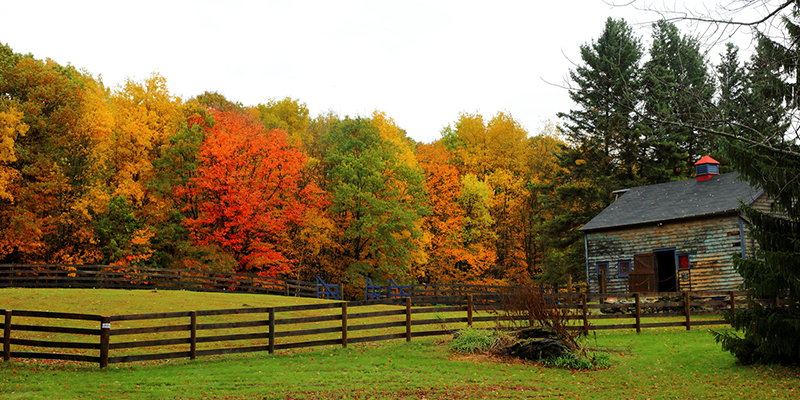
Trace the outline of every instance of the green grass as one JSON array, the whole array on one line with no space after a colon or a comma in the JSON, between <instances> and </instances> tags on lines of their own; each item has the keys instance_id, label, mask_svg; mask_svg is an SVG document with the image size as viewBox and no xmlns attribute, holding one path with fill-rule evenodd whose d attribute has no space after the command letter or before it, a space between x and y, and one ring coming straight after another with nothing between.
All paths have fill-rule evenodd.
<instances>
[{"instance_id":1,"label":"green grass","mask_svg":"<svg viewBox=\"0 0 800 400\"><path fill-rule=\"evenodd\" d=\"M722 398L791 399L800 395L800 369L784 367L746 367L738 365L730 354L722 352L707 330L699 327L688 331L678 328L650 329L637 334L631 331L600 332L585 339L585 346L599 349L610 356L612 365L609 369L579 372L491 356L452 353L444 338L415 339L411 344L400 340L370 344L276 352L273 356L262 353L157 362L114 365L102 370L91 364L18 360L0 364L0 399L140 398L147 399L175 398L290 399L310 398L441 399L481 398L568 398L605 399L652 398L711 399ZM146 303L154 300L141 291L142 299L130 299L130 307L137 309L107 308L101 304L112 298L125 298L129 292L97 293L103 301L97 302L93 292L60 291L67 298L42 291L28 298L26 307L10 306L23 293L0 290L1 307L16 309L43 309L48 306L50 311L75 311L74 304L94 304L76 312L99 313L127 313L169 311L209 308L215 303L220 308L235 308L242 305L269 306L281 299L267 296L217 295L175 292L175 296L187 295L192 300L167 299L168 293L157 293L160 305ZM310 301L306 299L282 298L287 301Z\"/></svg>"}]
</instances>

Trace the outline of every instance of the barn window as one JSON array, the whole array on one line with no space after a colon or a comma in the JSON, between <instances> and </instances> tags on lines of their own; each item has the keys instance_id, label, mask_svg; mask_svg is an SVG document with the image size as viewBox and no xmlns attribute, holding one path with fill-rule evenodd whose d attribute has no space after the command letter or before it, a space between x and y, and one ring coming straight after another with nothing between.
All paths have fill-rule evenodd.
<instances>
[{"instance_id":1,"label":"barn window","mask_svg":"<svg viewBox=\"0 0 800 400\"><path fill-rule=\"evenodd\" d=\"M686 270L690 269L691 266L690 261L690 256L687 254L679 254L678 256L677 254L678 260L678 269L681 270Z\"/></svg>"},{"instance_id":2,"label":"barn window","mask_svg":"<svg viewBox=\"0 0 800 400\"><path fill-rule=\"evenodd\" d=\"M618 273L619 277L627 277L629 274L632 268L631 267L631 261L629 260L618 261Z\"/></svg>"}]
</instances>

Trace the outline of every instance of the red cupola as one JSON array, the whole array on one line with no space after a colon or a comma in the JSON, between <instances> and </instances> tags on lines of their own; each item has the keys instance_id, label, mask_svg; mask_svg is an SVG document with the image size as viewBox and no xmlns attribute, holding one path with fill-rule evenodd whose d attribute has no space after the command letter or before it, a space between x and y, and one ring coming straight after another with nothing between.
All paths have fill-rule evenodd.
<instances>
[{"instance_id":1,"label":"red cupola","mask_svg":"<svg viewBox=\"0 0 800 400\"><path fill-rule=\"evenodd\" d=\"M696 181L699 182L708 180L715 175L719 175L719 162L710 157L707 155L695 163L696 173Z\"/></svg>"}]
</instances>

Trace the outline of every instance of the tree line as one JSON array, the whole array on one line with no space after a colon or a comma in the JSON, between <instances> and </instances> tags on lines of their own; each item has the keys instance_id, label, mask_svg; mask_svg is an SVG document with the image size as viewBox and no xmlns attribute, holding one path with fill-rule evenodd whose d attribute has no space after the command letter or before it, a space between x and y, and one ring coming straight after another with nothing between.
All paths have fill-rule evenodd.
<instances>
[{"instance_id":1,"label":"tree line","mask_svg":"<svg viewBox=\"0 0 800 400\"><path fill-rule=\"evenodd\" d=\"M692 163L707 153L728 165L731 152L710 129L728 129L721 121L724 116L753 117L743 103L772 109L775 120L765 115L760 123L777 123L781 113L755 83L771 72L757 66L761 52L741 66L735 46L729 46L720 65L713 67L700 50L700 42L664 20L655 23L647 56L642 40L624 20L608 19L600 36L581 47L581 62L570 74L573 109L559 115L564 125L551 124L533 136L507 112L486 118L477 113L460 113L433 144L416 143L384 112L352 117L328 112L312 118L303 102L288 98L247 106L210 91L184 101L169 92L165 78L159 75L109 88L88 72L14 52L8 45L0 45L0 262L131 265L244 272L309 280L318 275L331 282L360 283L366 279L437 283L525 283L534 280L558 284L571 276L580 282L585 276L583 241L577 229L612 202L613 190L692 177Z\"/></svg>"}]
</instances>

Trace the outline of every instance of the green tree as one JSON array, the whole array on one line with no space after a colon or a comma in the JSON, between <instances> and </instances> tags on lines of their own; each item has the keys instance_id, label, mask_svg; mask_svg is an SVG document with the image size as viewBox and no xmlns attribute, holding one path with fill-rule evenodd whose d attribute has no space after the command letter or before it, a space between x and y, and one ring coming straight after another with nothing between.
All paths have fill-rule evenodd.
<instances>
[{"instance_id":1,"label":"green tree","mask_svg":"<svg viewBox=\"0 0 800 400\"><path fill-rule=\"evenodd\" d=\"M331 125L327 138L330 143L326 161L329 165L328 174L328 190L332 197L331 212L343 231L341 240L343 256L346 263L345 279L350 282L369 277L375 278L404 277L408 274L413 254L417 252L421 233L419 226L421 218L426 212L423 176L420 170L399 161L400 151L391 143L382 139L378 130L372 120L361 118L352 119L346 118Z\"/></svg>"},{"instance_id":2,"label":"green tree","mask_svg":"<svg viewBox=\"0 0 800 400\"><path fill-rule=\"evenodd\" d=\"M644 113L649 126L649 132L645 142L646 152L643 156L642 172L647 183L658 183L691 177L694 173L693 162L714 149L714 137L703 130L690 128L685 122L708 121L712 111L712 98L714 94L714 83L708 72L707 62L700 51L699 41L695 38L682 34L674 24L660 19L653 26L653 41L650 51L650 59L645 63L643 75L644 99Z\"/></svg>"},{"instance_id":3,"label":"green tree","mask_svg":"<svg viewBox=\"0 0 800 400\"><path fill-rule=\"evenodd\" d=\"M627 187L636 180L636 175L641 157L641 127L638 123L635 111L640 101L641 77L640 64L643 53L641 41L634 36L632 29L624 19L616 20L608 17L603 31L597 40L580 47L583 64L570 72L570 78L577 86L569 91L570 98L578 105L577 109L558 115L567 121L562 128L566 137L575 145L595 147L601 151L603 156L596 159L603 164L595 165L596 173L611 177L618 181L621 187Z\"/></svg>"},{"instance_id":4,"label":"green tree","mask_svg":"<svg viewBox=\"0 0 800 400\"><path fill-rule=\"evenodd\" d=\"M296 145L302 143L305 133L311 122L308 109L305 104L293 99L287 97L281 100L270 99L266 104L258 104L255 108L258 118L262 123L267 131L274 129L279 129L288 133L288 137L291 144Z\"/></svg>"},{"instance_id":5,"label":"green tree","mask_svg":"<svg viewBox=\"0 0 800 400\"><path fill-rule=\"evenodd\" d=\"M726 333L716 333L717 340L743 363L800 363L800 280L800 187L797 183L800 178L800 135L791 122L798 114L798 75L800 64L800 26L798 22L800 6L795 2L792 15L782 18L788 36L786 42L779 42L764 35L758 34L757 51L748 67L748 86L742 96L744 114L727 116L728 125L725 132L734 136L722 141L727 157L738 172L753 185L761 188L775 201L774 210L766 211L743 204L740 208L749 224L750 235L757 243L753 257L735 259L735 266L743 278L746 291L756 298L775 298L788 296L788 307L771 307L754 303L751 308L738 310L729 320L736 329L743 332L743 336Z\"/></svg>"},{"instance_id":6,"label":"green tree","mask_svg":"<svg viewBox=\"0 0 800 400\"><path fill-rule=\"evenodd\" d=\"M775 202L771 210L759 210L744 204L741 209L756 245L752 257L735 259L735 266L744 279L744 289L752 296L769 298L788 297L788 305L777 307L754 303L726 317L739 333L724 332L716 334L716 339L742 363L800 363L800 278L800 184L800 129L794 122L800 114L797 97L800 73L800 0L781 2L744 2L741 7L712 11L707 15L688 14L692 20L710 24L711 31L725 33L747 26L755 31L756 53L748 65L746 83L740 97L731 95L732 80L722 80L722 113L686 113L684 119L668 114L651 114L653 122L715 137L733 166L750 184L760 188ZM687 85L673 85L673 99L688 99L697 105L705 102L705 90L695 90L687 81ZM725 57L721 66L728 71L734 71L734 63ZM752 11L764 16L750 21L740 18ZM739 74L725 72L720 75L733 77ZM685 10L663 10L668 14ZM783 26L784 31L777 35L778 26Z\"/></svg>"},{"instance_id":7,"label":"green tree","mask_svg":"<svg viewBox=\"0 0 800 400\"><path fill-rule=\"evenodd\" d=\"M612 201L611 191L632 186L641 181L642 144L643 128L635 112L640 103L642 45L626 21L608 18L599 39L581 47L582 64L569 74L576 86L568 92L579 108L558 115L567 121L561 130L570 142L570 146L562 145L558 154L559 170L550 181L531 182L532 201L536 202L532 209L545 210L552 217L538 220L532 229L540 234L539 242L545 249L541 267L544 274L538 279L553 283L560 282L570 274L577 279L582 279L584 264L583 239L578 229L596 215Z\"/></svg>"}]
</instances>

